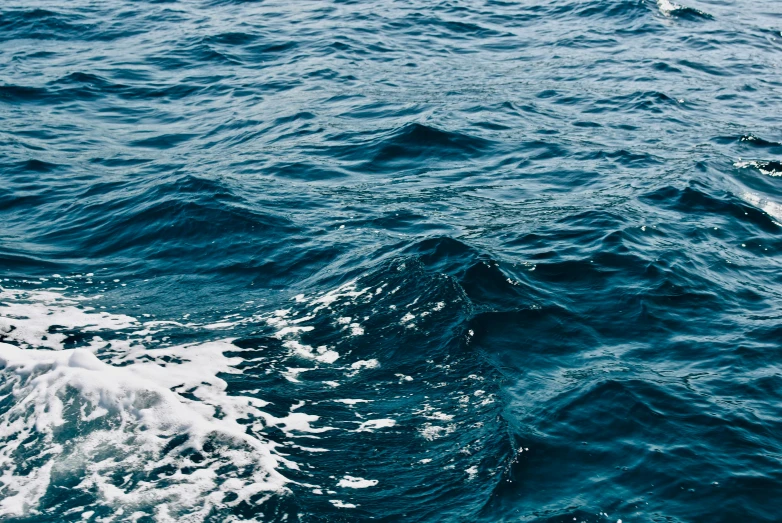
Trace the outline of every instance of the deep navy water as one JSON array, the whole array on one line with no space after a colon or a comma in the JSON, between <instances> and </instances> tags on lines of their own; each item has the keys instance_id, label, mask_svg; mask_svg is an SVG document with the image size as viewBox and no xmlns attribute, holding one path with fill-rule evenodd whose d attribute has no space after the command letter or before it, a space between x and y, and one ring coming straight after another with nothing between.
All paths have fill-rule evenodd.
<instances>
[{"instance_id":1,"label":"deep navy water","mask_svg":"<svg viewBox=\"0 0 782 523\"><path fill-rule=\"evenodd\" d=\"M254 1L2 0L0 15L0 522L611 522L782 522L782 4L775 0L480 0Z\"/></svg>"}]
</instances>

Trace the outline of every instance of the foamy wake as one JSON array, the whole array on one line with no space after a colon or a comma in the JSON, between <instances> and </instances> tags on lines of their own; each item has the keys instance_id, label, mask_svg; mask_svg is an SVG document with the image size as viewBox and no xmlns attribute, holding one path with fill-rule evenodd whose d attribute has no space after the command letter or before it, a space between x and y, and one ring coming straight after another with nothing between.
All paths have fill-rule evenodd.
<instances>
[{"instance_id":1,"label":"foamy wake","mask_svg":"<svg viewBox=\"0 0 782 523\"><path fill-rule=\"evenodd\" d=\"M264 427L275 426L291 438L336 429L311 426L319 418L297 411L279 419L261 410L268 403L255 397L229 395L221 375L241 372L234 367L243 359L225 355L243 351L228 339L188 345L147 347L153 335L166 327L165 322L142 322L130 316L114 314L91 307L92 297L67 298L57 290L1 290L0 295L0 513L0 518L38 515L41 500L58 484L84 494L85 503L74 512L103 507L111 514L100 521L133 521L148 515L161 522L201 521L239 503L257 505L288 490L281 468L298 469L297 464L284 458L262 434ZM310 347L298 342L298 333L309 330L283 310L265 318L289 348L291 358L313 365L331 365L341 356L328 347ZM363 292L345 286L312 302L315 312L341 298L354 298ZM181 328L229 329L239 323L262 319L253 317L204 326L167 322ZM345 366L345 372L355 373L371 364L360 362ZM74 332L80 336L79 348L67 348ZM360 325L347 321L351 333L361 334Z\"/></svg>"}]
</instances>

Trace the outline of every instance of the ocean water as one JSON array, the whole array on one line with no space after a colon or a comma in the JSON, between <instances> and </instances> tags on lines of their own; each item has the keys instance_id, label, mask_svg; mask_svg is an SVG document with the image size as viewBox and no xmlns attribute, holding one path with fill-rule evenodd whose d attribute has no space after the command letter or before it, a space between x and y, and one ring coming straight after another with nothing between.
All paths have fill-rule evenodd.
<instances>
[{"instance_id":1,"label":"ocean water","mask_svg":"<svg viewBox=\"0 0 782 523\"><path fill-rule=\"evenodd\" d=\"M434 0L162 0L2 0L0 9L0 522L589 522L782 522L782 5L778 0Z\"/></svg>"}]
</instances>

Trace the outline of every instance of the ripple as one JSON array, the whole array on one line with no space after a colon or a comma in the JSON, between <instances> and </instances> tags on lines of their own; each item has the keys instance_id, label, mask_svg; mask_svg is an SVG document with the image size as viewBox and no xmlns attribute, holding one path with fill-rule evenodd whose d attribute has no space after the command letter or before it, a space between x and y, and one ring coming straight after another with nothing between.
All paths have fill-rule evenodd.
<instances>
[{"instance_id":1,"label":"ripple","mask_svg":"<svg viewBox=\"0 0 782 523\"><path fill-rule=\"evenodd\" d=\"M20 523L45 520L230 521L585 521L775 521L780 427L779 379L781 211L779 25L772 0L741 3L648 0L529 2L375 2L198 1L8 2L0 6L0 52L6 60L0 84L0 245L0 346L0 456L10 473L0 477L0 512Z\"/></svg>"}]
</instances>

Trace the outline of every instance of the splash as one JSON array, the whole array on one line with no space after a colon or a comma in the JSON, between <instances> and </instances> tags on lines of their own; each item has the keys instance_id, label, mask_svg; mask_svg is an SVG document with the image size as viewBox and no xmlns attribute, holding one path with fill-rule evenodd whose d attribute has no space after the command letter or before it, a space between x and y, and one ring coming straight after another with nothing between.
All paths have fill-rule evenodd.
<instances>
[{"instance_id":1,"label":"splash","mask_svg":"<svg viewBox=\"0 0 782 523\"><path fill-rule=\"evenodd\" d=\"M306 323L320 313L329 316L336 302L378 295L356 290L352 283L303 301L304 314L283 310L224 319L217 328L214 323L148 321L99 309L100 296L66 297L60 289L28 290L4 289L0 292L0 444L0 517L19 517L41 515L41 500L66 483L84 496L84 507L109 510L111 518L152 516L158 521L202 521L241 505L260 507L272 498L289 495L291 482L282 470L298 470L300 465L289 459L264 434L270 427L282 432L290 442L337 429L314 425L320 417L297 411L305 402L292 406L288 414L279 418L263 410L269 404L255 395L229 395L225 375L241 374L242 350L229 338L170 346L152 338L169 328L203 331L226 330L248 323L266 324L275 331L273 335L288 350L285 360L308 366L280 373L296 383L295 375L322 366L333 366L341 354L326 346L311 347L301 341L301 335L315 329ZM393 419L364 421L347 432L371 432L394 426ZM379 366L378 361L361 361L334 367L348 376ZM355 337L358 323L333 315L332 323ZM360 482L350 488L365 488L368 484ZM344 400L351 405L368 400ZM339 384L323 383L327 389Z\"/></svg>"}]
</instances>

